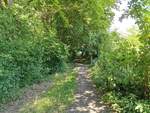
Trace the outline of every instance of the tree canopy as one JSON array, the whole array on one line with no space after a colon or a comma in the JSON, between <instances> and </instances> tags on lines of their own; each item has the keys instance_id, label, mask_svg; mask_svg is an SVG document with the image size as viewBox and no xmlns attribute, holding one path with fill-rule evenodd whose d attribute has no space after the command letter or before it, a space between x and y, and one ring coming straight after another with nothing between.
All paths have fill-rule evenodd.
<instances>
[{"instance_id":1,"label":"tree canopy","mask_svg":"<svg viewBox=\"0 0 150 113\"><path fill-rule=\"evenodd\" d=\"M112 109L116 109L116 112L123 113L149 113L150 109L150 50L150 0L129 0L128 7L122 17L131 16L135 21L139 28L140 33L131 32L131 35L124 37L120 36L116 31L111 32L110 29L114 15L113 8L116 8L118 0L0 0L0 103L6 103L17 97L21 89L29 85L40 82L45 78L54 73L65 71L70 63L73 63L76 58L81 58L90 62L92 78L98 89L104 93L103 98L104 101L110 103ZM132 28L133 32L134 28Z\"/></svg>"}]
</instances>

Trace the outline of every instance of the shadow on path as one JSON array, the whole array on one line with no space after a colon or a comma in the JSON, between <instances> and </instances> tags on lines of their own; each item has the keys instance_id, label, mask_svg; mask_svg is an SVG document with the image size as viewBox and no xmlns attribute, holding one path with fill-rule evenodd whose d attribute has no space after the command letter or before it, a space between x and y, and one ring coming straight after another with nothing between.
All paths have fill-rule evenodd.
<instances>
[{"instance_id":1,"label":"shadow on path","mask_svg":"<svg viewBox=\"0 0 150 113\"><path fill-rule=\"evenodd\" d=\"M67 113L110 113L109 109L106 106L106 105L101 102L98 102L99 98L96 92L96 90L93 84L88 75L88 71L87 73L88 67L85 65L81 64L77 64L75 70L78 71L78 76L77 80L78 84L77 89L75 96L75 100L73 104L67 111Z\"/></svg>"}]
</instances>

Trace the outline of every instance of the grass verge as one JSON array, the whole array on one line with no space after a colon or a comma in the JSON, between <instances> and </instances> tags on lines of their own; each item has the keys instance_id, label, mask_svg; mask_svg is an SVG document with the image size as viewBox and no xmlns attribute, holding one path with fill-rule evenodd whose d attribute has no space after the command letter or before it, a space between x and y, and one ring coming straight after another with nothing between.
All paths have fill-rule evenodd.
<instances>
[{"instance_id":1,"label":"grass verge","mask_svg":"<svg viewBox=\"0 0 150 113\"><path fill-rule=\"evenodd\" d=\"M20 113L65 113L65 111L72 102L73 102L74 98L74 92L76 88L76 73L74 72L69 72L62 74L56 74L52 79L53 83L51 87L46 92L41 95L41 97L32 102L28 103L22 108L20 109Z\"/></svg>"}]
</instances>

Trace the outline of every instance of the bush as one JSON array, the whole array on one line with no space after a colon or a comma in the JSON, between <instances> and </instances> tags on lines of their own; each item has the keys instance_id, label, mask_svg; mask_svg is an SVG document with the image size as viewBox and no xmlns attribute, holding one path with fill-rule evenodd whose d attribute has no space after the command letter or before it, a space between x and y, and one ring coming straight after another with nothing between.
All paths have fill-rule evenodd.
<instances>
[{"instance_id":1,"label":"bush","mask_svg":"<svg viewBox=\"0 0 150 113\"><path fill-rule=\"evenodd\" d=\"M99 60L95 68L95 74L94 78L96 83L97 84L105 89L110 90L115 89L113 90L123 91L124 95L126 92L126 91L130 91L132 92L134 88L134 93L135 92L139 90L138 88L141 88L140 84L142 82L140 78L140 77L136 71L139 55L139 50L140 42L135 38L129 38L127 39L111 39L112 42L109 43L109 47L107 47L103 50L100 50L103 52L101 52Z\"/></svg>"},{"instance_id":2,"label":"bush","mask_svg":"<svg viewBox=\"0 0 150 113\"><path fill-rule=\"evenodd\" d=\"M143 46L144 45L140 42L138 37L133 37L133 36L126 38L121 38L116 35L117 34L113 34L107 39L106 39L101 47L101 50L99 59L95 67L94 67L92 72L93 76L92 75L93 80L97 87L98 88L104 93L104 98L108 103L109 101L112 105L116 105L118 107L118 111L122 113L149 113L148 111L150 110L149 101L144 98L145 94L144 95L145 90L144 75L143 73L146 68L141 68L141 64L143 66L140 61L146 61L150 58L148 56L146 60L146 58L141 60L141 55ZM134 98L129 98L132 96ZM142 108L139 107L140 104Z\"/></svg>"},{"instance_id":3,"label":"bush","mask_svg":"<svg viewBox=\"0 0 150 113\"><path fill-rule=\"evenodd\" d=\"M67 49L64 44L61 43L57 40L49 33L50 34L41 33L40 35L37 33L33 33L33 32L27 20L22 19L14 14L12 9L8 9L4 8L0 10L0 63L0 103L6 102L13 99L14 98L19 94L19 89L26 86L40 81L49 74L62 70L64 67L65 62L67 59ZM41 31L43 30L41 26ZM36 27L38 26L33 26Z\"/></svg>"},{"instance_id":4,"label":"bush","mask_svg":"<svg viewBox=\"0 0 150 113\"><path fill-rule=\"evenodd\" d=\"M119 93L113 92L109 92L107 93L103 96L103 100L104 100L109 103L111 103L112 108L117 112L120 113L149 113L150 109L150 101L148 100L140 99L140 100L136 98L136 96L132 94L130 94L127 96L123 96Z\"/></svg>"}]
</instances>

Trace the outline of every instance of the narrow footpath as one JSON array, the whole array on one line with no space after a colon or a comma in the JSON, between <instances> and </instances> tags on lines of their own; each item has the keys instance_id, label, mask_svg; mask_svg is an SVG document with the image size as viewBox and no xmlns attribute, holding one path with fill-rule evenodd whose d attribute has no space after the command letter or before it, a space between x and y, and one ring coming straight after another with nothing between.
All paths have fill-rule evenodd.
<instances>
[{"instance_id":1,"label":"narrow footpath","mask_svg":"<svg viewBox=\"0 0 150 113\"><path fill-rule=\"evenodd\" d=\"M100 100L99 94L97 93L96 89L91 80L88 73L88 66L83 64L78 63L76 66L75 70L78 74L77 78L77 88L75 94L75 99L72 105L69 106L65 113L112 113L106 105L101 101ZM28 105L30 103L35 103L41 96L44 92L47 92L48 88L53 84L49 81L50 82L44 82L40 84L36 84L34 85L30 88L25 90L23 95L16 100L16 101L8 103L7 105L3 106L3 109L0 113L23 113L19 111L23 108L24 108L24 105ZM29 108L30 111L24 113L62 113L64 112L59 112L58 107L60 106L57 106L57 108L55 111L51 111L43 108L43 112L37 111L39 112L33 112L32 109ZM45 106L50 106L48 102L48 105ZM61 94L62 93L58 92L59 93ZM59 103L57 104L59 105ZM38 110L37 108L36 110Z\"/></svg>"},{"instance_id":2,"label":"narrow footpath","mask_svg":"<svg viewBox=\"0 0 150 113\"><path fill-rule=\"evenodd\" d=\"M77 90L75 96L75 100L73 104L74 105L71 105L67 111L67 113L111 113L106 105L101 102L100 101L96 90L95 87L90 79L88 72L88 67L85 65L81 64L77 64L76 69L78 72L77 82L78 82Z\"/></svg>"}]
</instances>

